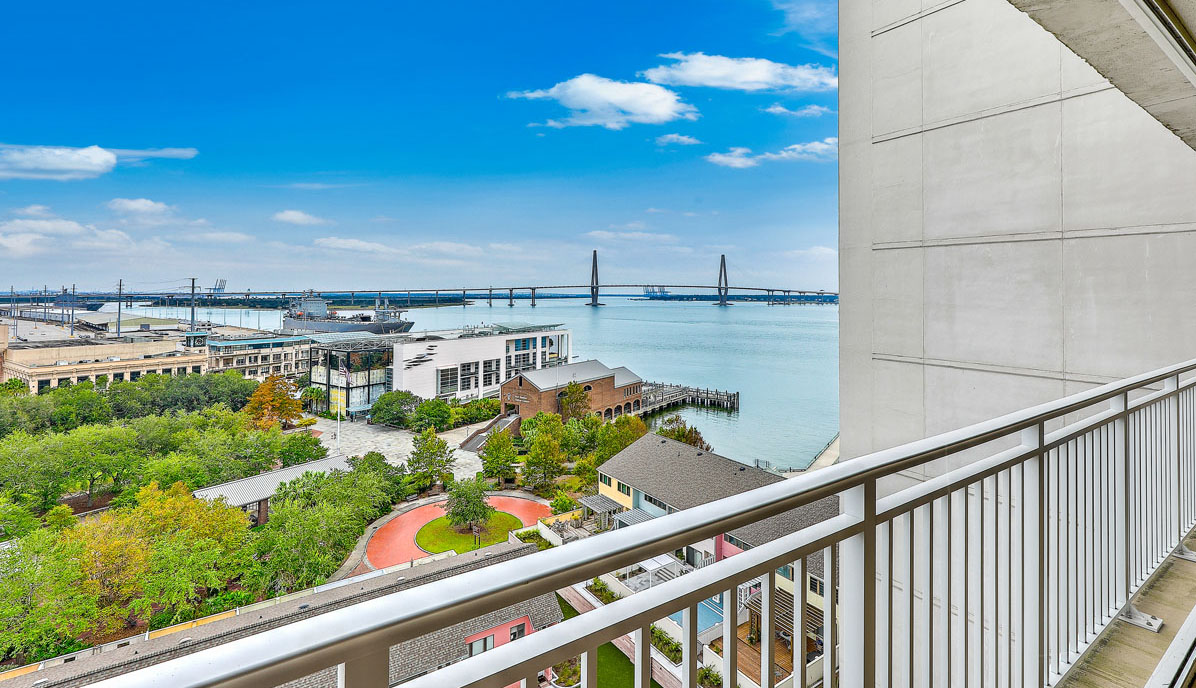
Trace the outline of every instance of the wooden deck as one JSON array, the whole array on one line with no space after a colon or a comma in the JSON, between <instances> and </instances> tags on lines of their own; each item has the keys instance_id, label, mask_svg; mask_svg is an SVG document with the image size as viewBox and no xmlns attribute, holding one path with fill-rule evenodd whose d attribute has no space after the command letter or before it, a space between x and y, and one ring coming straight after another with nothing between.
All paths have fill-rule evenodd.
<instances>
[{"instance_id":1,"label":"wooden deck","mask_svg":"<svg viewBox=\"0 0 1196 688\"><path fill-rule=\"evenodd\" d=\"M737 627L738 645L737 665L739 670L743 675L756 684L760 685L762 662L759 644L751 645L746 642L750 631L749 624L745 623ZM793 659L792 648L779 639L775 639L773 651L774 675L777 682L792 674L793 668ZM722 639L718 639L711 643L710 648L721 656Z\"/></svg>"}]
</instances>

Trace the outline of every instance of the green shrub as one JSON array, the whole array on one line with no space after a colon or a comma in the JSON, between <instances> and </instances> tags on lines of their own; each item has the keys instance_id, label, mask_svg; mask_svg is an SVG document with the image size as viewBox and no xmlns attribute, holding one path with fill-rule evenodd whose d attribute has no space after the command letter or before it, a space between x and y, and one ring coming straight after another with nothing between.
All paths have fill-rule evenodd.
<instances>
[{"instance_id":1,"label":"green shrub","mask_svg":"<svg viewBox=\"0 0 1196 688\"><path fill-rule=\"evenodd\" d=\"M610 604L619 599L617 595L611 590L607 583L596 577L589 583L586 587L591 593L605 604Z\"/></svg>"},{"instance_id":2,"label":"green shrub","mask_svg":"<svg viewBox=\"0 0 1196 688\"><path fill-rule=\"evenodd\" d=\"M516 534L517 539L525 543L535 543L540 551L554 547L554 545L546 539L536 530L531 530L526 532Z\"/></svg>"},{"instance_id":3,"label":"green shrub","mask_svg":"<svg viewBox=\"0 0 1196 688\"><path fill-rule=\"evenodd\" d=\"M563 491L558 490L555 495L550 504L553 514L560 514L572 511L578 508L578 502Z\"/></svg>"},{"instance_id":4,"label":"green shrub","mask_svg":"<svg viewBox=\"0 0 1196 688\"><path fill-rule=\"evenodd\" d=\"M664 654L675 664L680 662L682 658L682 647L680 643L674 639L667 633L653 624L650 629L652 645L657 649Z\"/></svg>"}]
</instances>

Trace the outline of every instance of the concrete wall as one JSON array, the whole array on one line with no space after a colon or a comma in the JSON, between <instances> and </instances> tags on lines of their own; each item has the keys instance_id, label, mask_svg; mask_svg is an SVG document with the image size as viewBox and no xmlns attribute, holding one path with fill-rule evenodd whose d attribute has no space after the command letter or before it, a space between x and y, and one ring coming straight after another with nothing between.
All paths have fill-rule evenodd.
<instances>
[{"instance_id":1,"label":"concrete wall","mask_svg":"<svg viewBox=\"0 0 1196 688\"><path fill-rule=\"evenodd\" d=\"M842 456L849 458L955 428L1126 376L1196 356L1196 319L1185 317L1196 293L1196 272L1188 266L1196 244L1196 154L1007 0L862 0L841 3L840 183L841 351L840 383Z\"/></svg>"}]
</instances>

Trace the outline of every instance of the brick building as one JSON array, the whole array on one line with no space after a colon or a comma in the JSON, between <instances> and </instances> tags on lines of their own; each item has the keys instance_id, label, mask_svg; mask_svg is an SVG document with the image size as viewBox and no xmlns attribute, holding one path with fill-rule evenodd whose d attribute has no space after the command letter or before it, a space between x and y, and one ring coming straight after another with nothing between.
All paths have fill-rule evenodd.
<instances>
[{"instance_id":1,"label":"brick building","mask_svg":"<svg viewBox=\"0 0 1196 688\"><path fill-rule=\"evenodd\" d=\"M500 396L505 414L519 414L521 419L529 418L540 412L560 413L560 398L569 382L580 383L590 396L590 410L608 421L623 414L637 413L641 410L642 379L625 367L610 368L596 360L589 360L550 368L522 371L502 385Z\"/></svg>"}]
</instances>

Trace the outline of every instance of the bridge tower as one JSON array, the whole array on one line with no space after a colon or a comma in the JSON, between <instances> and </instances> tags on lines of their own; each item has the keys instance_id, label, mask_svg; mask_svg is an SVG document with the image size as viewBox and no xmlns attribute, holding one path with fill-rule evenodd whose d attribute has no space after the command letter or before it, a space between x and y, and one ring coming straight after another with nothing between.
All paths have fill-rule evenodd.
<instances>
[{"instance_id":1,"label":"bridge tower","mask_svg":"<svg viewBox=\"0 0 1196 688\"><path fill-rule=\"evenodd\" d=\"M718 306L728 306L727 298L729 291L729 284L726 265L725 254L722 254L720 258L720 265L718 281Z\"/></svg>"},{"instance_id":2,"label":"bridge tower","mask_svg":"<svg viewBox=\"0 0 1196 688\"><path fill-rule=\"evenodd\" d=\"M590 289L591 299L588 305L592 307L603 305L598 302L599 292L598 261L596 248L592 255L592 273Z\"/></svg>"}]
</instances>

